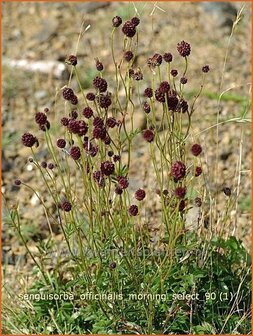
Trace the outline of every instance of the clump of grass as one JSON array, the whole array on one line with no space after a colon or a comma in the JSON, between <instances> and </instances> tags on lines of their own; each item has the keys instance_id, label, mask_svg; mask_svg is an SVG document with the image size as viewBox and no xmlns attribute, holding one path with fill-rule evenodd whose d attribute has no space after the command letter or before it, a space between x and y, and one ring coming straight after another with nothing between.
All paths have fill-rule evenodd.
<instances>
[{"instance_id":1,"label":"clump of grass","mask_svg":"<svg viewBox=\"0 0 253 336\"><path fill-rule=\"evenodd\" d=\"M189 210L195 206L200 214L206 191L199 192L203 174L202 155L204 148L196 141L190 142L189 137L194 120L195 104L202 91L205 79L210 69L208 64L198 71L201 76L200 88L191 101L186 100L183 88L188 85L187 72L190 63L191 45L183 40L176 45L177 54L182 60L182 70L172 68L174 56L169 50L163 55L159 53L151 55L143 67L135 67L135 59L138 53L138 31L141 19L135 17L123 23L121 17L115 17L112 22L113 27L110 37L112 59L115 69L115 81L110 83L106 78L106 70L100 60L95 60L96 74L92 80L93 90L88 92L84 90L78 68L79 62L77 55L70 55L66 61L80 86L77 93L71 87L72 74L67 85L61 89L61 99L65 100L65 112L57 121L51 115L59 115L57 111L44 110L35 114L35 122L38 126L38 134L24 133L21 139L23 145L31 148L31 159L47 189L47 203L49 197L55 212L49 210L43 195L24 181L15 180L16 186L29 189L36 194L43 208L48 225L48 238L45 244L37 243L37 254L31 250L28 241L24 239L18 206L9 209L11 224L23 243L34 264L35 281L27 293L18 297L23 311L5 307L5 326L9 331L36 333L154 333L158 334L183 333L249 332L250 290L249 257L241 244L234 237L224 240L221 236L215 237L215 222L207 234L204 229L205 220L199 214L195 220L195 233L188 229L186 220ZM131 191L129 170L136 159L133 154L133 141L141 141L141 136L146 145L150 160L150 171L154 176L155 193L152 186L143 186ZM154 242L151 235L149 219L145 214L153 197L159 197L160 209L158 221L162 228ZM56 243L52 228L52 223L60 227L63 235L65 256L59 256L48 269L48 258L54 259ZM146 128L142 130L134 128L134 118L138 110L146 116ZM231 191L227 187L224 197L228 197L227 208L219 222L227 223L229 210L234 203ZM50 155L47 162L40 162L37 156L37 149L44 142ZM122 46L116 46L114 42L115 34L122 34ZM56 122L60 127L56 137L52 130L52 124Z\"/></svg>"}]
</instances>

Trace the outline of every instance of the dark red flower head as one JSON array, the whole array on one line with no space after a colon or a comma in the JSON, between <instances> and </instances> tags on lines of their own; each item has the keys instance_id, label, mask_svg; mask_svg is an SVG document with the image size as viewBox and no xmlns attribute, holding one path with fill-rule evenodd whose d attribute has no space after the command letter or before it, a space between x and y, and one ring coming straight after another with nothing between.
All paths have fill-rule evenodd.
<instances>
[{"instance_id":1,"label":"dark red flower head","mask_svg":"<svg viewBox=\"0 0 253 336\"><path fill-rule=\"evenodd\" d=\"M60 148L65 148L66 144L66 143L65 139L58 139L57 142L57 147Z\"/></svg>"},{"instance_id":2,"label":"dark red flower head","mask_svg":"<svg viewBox=\"0 0 253 336\"><path fill-rule=\"evenodd\" d=\"M224 186L223 191L226 196L231 196L231 188L227 187L225 187Z\"/></svg>"},{"instance_id":3,"label":"dark red flower head","mask_svg":"<svg viewBox=\"0 0 253 336\"><path fill-rule=\"evenodd\" d=\"M119 186L123 189L125 189L129 186L129 182L127 178L127 177L122 176L118 176L117 178Z\"/></svg>"},{"instance_id":4,"label":"dark red flower head","mask_svg":"<svg viewBox=\"0 0 253 336\"><path fill-rule=\"evenodd\" d=\"M178 71L176 69L172 69L171 71L171 75L174 77L176 77L178 75Z\"/></svg>"},{"instance_id":5,"label":"dark red flower head","mask_svg":"<svg viewBox=\"0 0 253 336\"><path fill-rule=\"evenodd\" d=\"M146 194L144 190L142 189L138 189L135 193L135 198L139 201L141 201L145 198Z\"/></svg>"},{"instance_id":6,"label":"dark red flower head","mask_svg":"<svg viewBox=\"0 0 253 336\"><path fill-rule=\"evenodd\" d=\"M40 125L42 125L46 124L47 120L47 115L45 113L41 112L37 112L35 115L35 122Z\"/></svg>"},{"instance_id":7,"label":"dark red flower head","mask_svg":"<svg viewBox=\"0 0 253 336\"><path fill-rule=\"evenodd\" d=\"M103 95L104 94L100 94L97 98L98 103L101 108L103 108L107 109L111 104L112 103L111 98L109 94Z\"/></svg>"},{"instance_id":8,"label":"dark red flower head","mask_svg":"<svg viewBox=\"0 0 253 336\"><path fill-rule=\"evenodd\" d=\"M151 98L153 96L153 92L152 88L146 88L144 91L144 96L148 98Z\"/></svg>"},{"instance_id":9,"label":"dark red flower head","mask_svg":"<svg viewBox=\"0 0 253 336\"><path fill-rule=\"evenodd\" d=\"M86 107L82 110L84 111L82 112L84 117L88 119L92 117L93 115L93 111L90 107Z\"/></svg>"},{"instance_id":10,"label":"dark red flower head","mask_svg":"<svg viewBox=\"0 0 253 336\"><path fill-rule=\"evenodd\" d=\"M194 156L197 156L201 154L202 150L202 149L201 145L197 144L194 144L193 146L192 144L191 151Z\"/></svg>"},{"instance_id":11,"label":"dark red flower head","mask_svg":"<svg viewBox=\"0 0 253 336\"><path fill-rule=\"evenodd\" d=\"M78 112L76 110L72 110L69 115L71 117L69 118L76 119L78 118Z\"/></svg>"},{"instance_id":12,"label":"dark red flower head","mask_svg":"<svg viewBox=\"0 0 253 336\"><path fill-rule=\"evenodd\" d=\"M176 95L172 94L171 93L168 97L168 106L169 110L173 111L174 113L177 109L179 101Z\"/></svg>"},{"instance_id":13,"label":"dark red flower head","mask_svg":"<svg viewBox=\"0 0 253 336\"><path fill-rule=\"evenodd\" d=\"M139 25L140 21L141 20L137 17L133 17L131 20L132 23L135 27Z\"/></svg>"},{"instance_id":14,"label":"dark red flower head","mask_svg":"<svg viewBox=\"0 0 253 336\"><path fill-rule=\"evenodd\" d=\"M181 42L177 44L177 49L179 53L182 57L186 57L190 55L191 49L191 48L190 44L184 41L181 41Z\"/></svg>"},{"instance_id":15,"label":"dark red flower head","mask_svg":"<svg viewBox=\"0 0 253 336\"><path fill-rule=\"evenodd\" d=\"M106 161L101 163L101 168L100 166L101 171L104 175L108 176L112 174L113 174L114 170L114 165L113 163L109 161Z\"/></svg>"},{"instance_id":16,"label":"dark red flower head","mask_svg":"<svg viewBox=\"0 0 253 336\"><path fill-rule=\"evenodd\" d=\"M202 71L203 73L207 73L211 70L210 69L209 65L206 65L202 67Z\"/></svg>"},{"instance_id":17,"label":"dark red flower head","mask_svg":"<svg viewBox=\"0 0 253 336\"><path fill-rule=\"evenodd\" d=\"M62 94L64 99L69 101L72 100L75 95L74 94L73 90L70 88L66 87L62 90Z\"/></svg>"},{"instance_id":18,"label":"dark red flower head","mask_svg":"<svg viewBox=\"0 0 253 336\"><path fill-rule=\"evenodd\" d=\"M123 25L122 30L123 34L130 38L132 38L136 33L135 25L130 21L126 21Z\"/></svg>"},{"instance_id":19,"label":"dark red flower head","mask_svg":"<svg viewBox=\"0 0 253 336\"><path fill-rule=\"evenodd\" d=\"M104 126L104 124L103 119L99 117L95 117L93 121L93 126L96 127L100 127L100 128Z\"/></svg>"},{"instance_id":20,"label":"dark red flower head","mask_svg":"<svg viewBox=\"0 0 253 336\"><path fill-rule=\"evenodd\" d=\"M113 161L116 162L120 161L120 157L121 159L120 155L114 155L113 157Z\"/></svg>"},{"instance_id":21,"label":"dark red flower head","mask_svg":"<svg viewBox=\"0 0 253 336\"><path fill-rule=\"evenodd\" d=\"M78 65L77 64L77 57L74 55L70 55L67 60L67 63L69 63L74 66Z\"/></svg>"},{"instance_id":22,"label":"dark red flower head","mask_svg":"<svg viewBox=\"0 0 253 336\"><path fill-rule=\"evenodd\" d=\"M21 140L24 146L29 147L33 147L34 145L38 146L39 142L38 144L38 139L30 133L24 133L21 138Z\"/></svg>"},{"instance_id":23,"label":"dark red flower head","mask_svg":"<svg viewBox=\"0 0 253 336\"><path fill-rule=\"evenodd\" d=\"M99 92L105 92L107 89L107 81L103 78L97 76L97 77L94 78L93 82L93 86L97 89L98 89Z\"/></svg>"},{"instance_id":24,"label":"dark red flower head","mask_svg":"<svg viewBox=\"0 0 253 336\"><path fill-rule=\"evenodd\" d=\"M185 84L189 81L188 80L186 77L182 77L180 80L180 83L184 85Z\"/></svg>"},{"instance_id":25,"label":"dark red flower head","mask_svg":"<svg viewBox=\"0 0 253 336\"><path fill-rule=\"evenodd\" d=\"M137 216L138 214L138 206L134 205L131 205L128 210L129 215L132 216Z\"/></svg>"},{"instance_id":26,"label":"dark red flower head","mask_svg":"<svg viewBox=\"0 0 253 336\"><path fill-rule=\"evenodd\" d=\"M177 180L179 180L185 177L186 173L186 167L184 163L180 161L177 161L173 163L171 167L171 175Z\"/></svg>"},{"instance_id":27,"label":"dark red flower head","mask_svg":"<svg viewBox=\"0 0 253 336\"><path fill-rule=\"evenodd\" d=\"M95 99L95 94L91 92L88 92L86 96L87 100L90 101L94 101Z\"/></svg>"},{"instance_id":28,"label":"dark red flower head","mask_svg":"<svg viewBox=\"0 0 253 336\"><path fill-rule=\"evenodd\" d=\"M93 130L93 137L96 139L102 139L102 140L106 138L107 132L106 134L106 129L103 127L95 127Z\"/></svg>"},{"instance_id":29,"label":"dark red flower head","mask_svg":"<svg viewBox=\"0 0 253 336\"><path fill-rule=\"evenodd\" d=\"M53 163L49 163L48 165L48 169L52 170L53 168L54 170L55 166Z\"/></svg>"},{"instance_id":30,"label":"dark red flower head","mask_svg":"<svg viewBox=\"0 0 253 336\"><path fill-rule=\"evenodd\" d=\"M123 193L123 189L119 186L116 186L115 191L115 192L117 195L121 195Z\"/></svg>"},{"instance_id":31,"label":"dark red flower head","mask_svg":"<svg viewBox=\"0 0 253 336\"><path fill-rule=\"evenodd\" d=\"M61 124L64 126L68 126L69 120L67 117L63 117L62 119L61 117Z\"/></svg>"},{"instance_id":32,"label":"dark red flower head","mask_svg":"<svg viewBox=\"0 0 253 336\"><path fill-rule=\"evenodd\" d=\"M161 82L159 87L159 91L164 94L165 93L167 93L170 89L170 84L166 81L162 81L164 82Z\"/></svg>"},{"instance_id":33,"label":"dark red flower head","mask_svg":"<svg viewBox=\"0 0 253 336\"><path fill-rule=\"evenodd\" d=\"M122 20L121 17L117 16L116 16L112 19L112 23L113 27L117 27L116 28L120 26L122 24Z\"/></svg>"},{"instance_id":34,"label":"dark red flower head","mask_svg":"<svg viewBox=\"0 0 253 336\"><path fill-rule=\"evenodd\" d=\"M175 196L178 198L184 198L186 194L187 190L186 187L177 187L175 190Z\"/></svg>"},{"instance_id":35,"label":"dark red flower head","mask_svg":"<svg viewBox=\"0 0 253 336\"><path fill-rule=\"evenodd\" d=\"M114 128L117 124L117 122L115 118L111 117L109 117L106 121L106 125L110 128Z\"/></svg>"},{"instance_id":36,"label":"dark red flower head","mask_svg":"<svg viewBox=\"0 0 253 336\"><path fill-rule=\"evenodd\" d=\"M60 207L63 211L68 212L70 212L72 208L71 203L66 200L65 200L61 202Z\"/></svg>"},{"instance_id":37,"label":"dark red flower head","mask_svg":"<svg viewBox=\"0 0 253 336\"><path fill-rule=\"evenodd\" d=\"M173 57L171 53L165 53L163 56L164 61L168 63L172 62Z\"/></svg>"},{"instance_id":38,"label":"dark red flower head","mask_svg":"<svg viewBox=\"0 0 253 336\"><path fill-rule=\"evenodd\" d=\"M71 98L70 103L73 105L77 105L78 103L78 97L75 95Z\"/></svg>"},{"instance_id":39,"label":"dark red flower head","mask_svg":"<svg viewBox=\"0 0 253 336\"><path fill-rule=\"evenodd\" d=\"M80 148L77 146L73 146L70 150L70 155L74 160L78 160L81 156Z\"/></svg>"},{"instance_id":40,"label":"dark red flower head","mask_svg":"<svg viewBox=\"0 0 253 336\"><path fill-rule=\"evenodd\" d=\"M199 166L197 166L195 170L195 177L197 177L201 175L202 173L202 168Z\"/></svg>"},{"instance_id":41,"label":"dark red flower head","mask_svg":"<svg viewBox=\"0 0 253 336\"><path fill-rule=\"evenodd\" d=\"M133 55L132 51L128 51L124 52L124 53L123 57L125 61L130 62L132 59L134 55Z\"/></svg>"},{"instance_id":42,"label":"dark red flower head","mask_svg":"<svg viewBox=\"0 0 253 336\"><path fill-rule=\"evenodd\" d=\"M97 71L101 71L99 72L103 71L104 67L102 63L97 59L95 59L95 63Z\"/></svg>"},{"instance_id":43,"label":"dark red flower head","mask_svg":"<svg viewBox=\"0 0 253 336\"><path fill-rule=\"evenodd\" d=\"M153 130L149 129L147 129L143 131L143 137L147 142L151 142L153 141L155 136Z\"/></svg>"},{"instance_id":44,"label":"dark red flower head","mask_svg":"<svg viewBox=\"0 0 253 336\"><path fill-rule=\"evenodd\" d=\"M43 161L41 163L41 167L46 169L47 167L47 162Z\"/></svg>"},{"instance_id":45,"label":"dark red flower head","mask_svg":"<svg viewBox=\"0 0 253 336\"><path fill-rule=\"evenodd\" d=\"M151 109L149 104L146 102L144 102L143 106L144 112L148 114L149 112L150 114Z\"/></svg>"},{"instance_id":46,"label":"dark red flower head","mask_svg":"<svg viewBox=\"0 0 253 336\"><path fill-rule=\"evenodd\" d=\"M16 179L14 182L14 183L16 186L20 186L22 182L21 181L20 179Z\"/></svg>"},{"instance_id":47,"label":"dark red flower head","mask_svg":"<svg viewBox=\"0 0 253 336\"><path fill-rule=\"evenodd\" d=\"M165 103L166 99L165 98L165 94L162 92L161 92L159 88L157 89L156 89L155 93L155 97L157 101L161 103Z\"/></svg>"},{"instance_id":48,"label":"dark red flower head","mask_svg":"<svg viewBox=\"0 0 253 336\"><path fill-rule=\"evenodd\" d=\"M102 172L100 171L96 171L93 173L93 177L94 179L100 187L104 187L105 183L105 180Z\"/></svg>"}]
</instances>

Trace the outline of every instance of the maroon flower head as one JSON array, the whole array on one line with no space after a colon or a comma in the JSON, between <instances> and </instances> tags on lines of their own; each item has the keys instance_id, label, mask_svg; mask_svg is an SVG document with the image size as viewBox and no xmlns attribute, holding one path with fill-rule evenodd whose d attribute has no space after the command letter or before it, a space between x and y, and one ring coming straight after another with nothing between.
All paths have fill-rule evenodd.
<instances>
[{"instance_id":1,"label":"maroon flower head","mask_svg":"<svg viewBox=\"0 0 253 336\"><path fill-rule=\"evenodd\" d=\"M127 178L127 177L122 176L118 176L117 178L119 186L123 189L125 189L129 186L129 182Z\"/></svg>"},{"instance_id":2,"label":"maroon flower head","mask_svg":"<svg viewBox=\"0 0 253 336\"><path fill-rule=\"evenodd\" d=\"M93 111L90 107L86 107L84 108L82 113L84 117L88 119L92 117L93 115Z\"/></svg>"},{"instance_id":3,"label":"maroon flower head","mask_svg":"<svg viewBox=\"0 0 253 336\"><path fill-rule=\"evenodd\" d=\"M180 80L180 83L184 85L185 84L189 81L188 80L186 77L182 77Z\"/></svg>"},{"instance_id":4,"label":"maroon flower head","mask_svg":"<svg viewBox=\"0 0 253 336\"><path fill-rule=\"evenodd\" d=\"M99 117L95 117L93 121L93 126L96 127L100 127L100 128L104 126L104 124L103 119Z\"/></svg>"},{"instance_id":5,"label":"maroon flower head","mask_svg":"<svg viewBox=\"0 0 253 336\"><path fill-rule=\"evenodd\" d=\"M186 57L190 55L191 51L191 47L190 44L184 41L181 41L181 42L177 44L177 49L179 53L182 57Z\"/></svg>"},{"instance_id":6,"label":"maroon flower head","mask_svg":"<svg viewBox=\"0 0 253 336\"><path fill-rule=\"evenodd\" d=\"M171 93L168 97L168 106L169 110L173 111L174 113L177 109L179 101L176 95L172 94Z\"/></svg>"},{"instance_id":7,"label":"maroon flower head","mask_svg":"<svg viewBox=\"0 0 253 336\"><path fill-rule=\"evenodd\" d=\"M109 117L106 121L106 125L110 128L114 128L117 124L117 122L115 118L111 117Z\"/></svg>"},{"instance_id":8,"label":"maroon flower head","mask_svg":"<svg viewBox=\"0 0 253 336\"><path fill-rule=\"evenodd\" d=\"M108 151L108 155L109 157L113 157L114 153L113 151Z\"/></svg>"},{"instance_id":9,"label":"maroon flower head","mask_svg":"<svg viewBox=\"0 0 253 336\"><path fill-rule=\"evenodd\" d=\"M36 144L37 147L38 145L38 139L30 133L24 133L21 138L21 140L24 146L28 147L32 147Z\"/></svg>"},{"instance_id":10,"label":"maroon flower head","mask_svg":"<svg viewBox=\"0 0 253 336\"><path fill-rule=\"evenodd\" d=\"M69 63L74 66L78 65L77 64L77 57L74 55L70 55L67 60L67 63Z\"/></svg>"},{"instance_id":11,"label":"maroon flower head","mask_svg":"<svg viewBox=\"0 0 253 336\"><path fill-rule=\"evenodd\" d=\"M143 106L144 112L148 114L149 112L150 114L151 109L149 104L146 102L144 102Z\"/></svg>"},{"instance_id":12,"label":"maroon flower head","mask_svg":"<svg viewBox=\"0 0 253 336\"><path fill-rule=\"evenodd\" d=\"M70 150L70 155L74 160L78 160L81 156L80 148L77 146L73 146Z\"/></svg>"},{"instance_id":13,"label":"maroon flower head","mask_svg":"<svg viewBox=\"0 0 253 336\"><path fill-rule=\"evenodd\" d=\"M104 94L100 94L97 98L99 106L102 108L103 108L107 109L111 104L112 102L109 94L103 95Z\"/></svg>"},{"instance_id":14,"label":"maroon flower head","mask_svg":"<svg viewBox=\"0 0 253 336\"><path fill-rule=\"evenodd\" d=\"M60 207L63 211L68 212L70 212L72 208L71 203L66 200L65 200L61 202Z\"/></svg>"},{"instance_id":15,"label":"maroon flower head","mask_svg":"<svg viewBox=\"0 0 253 336\"><path fill-rule=\"evenodd\" d=\"M178 75L178 71L176 69L172 69L171 71L171 75L174 77L176 77Z\"/></svg>"},{"instance_id":16,"label":"maroon flower head","mask_svg":"<svg viewBox=\"0 0 253 336\"><path fill-rule=\"evenodd\" d=\"M231 197L231 188L227 187L224 187L223 190L224 194L229 197L230 195Z\"/></svg>"},{"instance_id":17,"label":"maroon flower head","mask_svg":"<svg viewBox=\"0 0 253 336\"><path fill-rule=\"evenodd\" d=\"M130 21L126 21L123 25L122 30L123 34L130 38L132 38L136 33L135 25Z\"/></svg>"},{"instance_id":18,"label":"maroon flower head","mask_svg":"<svg viewBox=\"0 0 253 336\"><path fill-rule=\"evenodd\" d=\"M185 100L181 99L183 100L180 100L179 106L179 110L183 113L187 112L188 110L188 104Z\"/></svg>"},{"instance_id":19,"label":"maroon flower head","mask_svg":"<svg viewBox=\"0 0 253 336\"><path fill-rule=\"evenodd\" d=\"M200 197L196 197L194 201L194 202L197 207L201 207L202 203L202 201Z\"/></svg>"},{"instance_id":20,"label":"maroon flower head","mask_svg":"<svg viewBox=\"0 0 253 336\"><path fill-rule=\"evenodd\" d=\"M70 101L72 105L77 105L78 103L78 98L75 94L71 99Z\"/></svg>"},{"instance_id":21,"label":"maroon flower head","mask_svg":"<svg viewBox=\"0 0 253 336\"><path fill-rule=\"evenodd\" d=\"M104 127L95 127L93 130L93 137L96 139L105 139L106 135L107 135L106 130Z\"/></svg>"},{"instance_id":22,"label":"maroon flower head","mask_svg":"<svg viewBox=\"0 0 253 336\"><path fill-rule=\"evenodd\" d=\"M47 121L47 115L45 113L41 112L37 112L35 115L35 122L40 125L44 125Z\"/></svg>"},{"instance_id":23,"label":"maroon flower head","mask_svg":"<svg viewBox=\"0 0 253 336\"><path fill-rule=\"evenodd\" d=\"M93 157L95 157L98 152L98 147L99 146L95 145L89 141L85 141L83 145L83 147L86 151L87 154Z\"/></svg>"},{"instance_id":24,"label":"maroon flower head","mask_svg":"<svg viewBox=\"0 0 253 336\"><path fill-rule=\"evenodd\" d=\"M43 161L41 163L41 167L45 169L47 168L47 162Z\"/></svg>"},{"instance_id":25,"label":"maroon flower head","mask_svg":"<svg viewBox=\"0 0 253 336\"><path fill-rule=\"evenodd\" d=\"M153 60L155 62L156 66L160 66L162 63L162 59L163 61L162 55L161 55L157 53L155 55L154 53Z\"/></svg>"},{"instance_id":26,"label":"maroon flower head","mask_svg":"<svg viewBox=\"0 0 253 336\"><path fill-rule=\"evenodd\" d=\"M105 92L107 89L107 81L103 78L97 76L97 77L94 78L93 82L93 86L100 92Z\"/></svg>"},{"instance_id":27,"label":"maroon flower head","mask_svg":"<svg viewBox=\"0 0 253 336\"><path fill-rule=\"evenodd\" d=\"M113 163L109 161L106 161L101 163L101 168L100 166L101 171L104 175L108 176L112 174L113 174L114 170L114 165Z\"/></svg>"},{"instance_id":28,"label":"maroon flower head","mask_svg":"<svg viewBox=\"0 0 253 336\"><path fill-rule=\"evenodd\" d=\"M79 130L80 126L78 121L73 119L70 119L68 123L68 127L67 125L69 131L72 133L77 134L79 133Z\"/></svg>"},{"instance_id":29,"label":"maroon flower head","mask_svg":"<svg viewBox=\"0 0 253 336\"><path fill-rule=\"evenodd\" d=\"M66 87L62 90L62 94L64 99L69 101L72 100L73 97L75 96L73 90L70 88Z\"/></svg>"},{"instance_id":30,"label":"maroon flower head","mask_svg":"<svg viewBox=\"0 0 253 336\"><path fill-rule=\"evenodd\" d=\"M50 122L47 120L45 124L39 124L39 129L45 132L47 132L45 131L50 129Z\"/></svg>"},{"instance_id":31,"label":"maroon flower head","mask_svg":"<svg viewBox=\"0 0 253 336\"><path fill-rule=\"evenodd\" d=\"M116 28L120 26L122 24L122 20L121 17L117 16L116 16L112 19L112 23L113 27L117 27Z\"/></svg>"},{"instance_id":32,"label":"maroon flower head","mask_svg":"<svg viewBox=\"0 0 253 336\"><path fill-rule=\"evenodd\" d=\"M95 59L95 63L97 71L101 71L99 72L103 71L104 67L102 63L97 59Z\"/></svg>"},{"instance_id":33,"label":"maroon flower head","mask_svg":"<svg viewBox=\"0 0 253 336\"><path fill-rule=\"evenodd\" d=\"M125 61L130 62L132 59L134 55L133 55L132 51L126 51L123 56L123 57Z\"/></svg>"},{"instance_id":34,"label":"maroon flower head","mask_svg":"<svg viewBox=\"0 0 253 336\"><path fill-rule=\"evenodd\" d=\"M195 177L197 177L201 175L202 173L202 168L199 166L197 166L195 170Z\"/></svg>"},{"instance_id":35,"label":"maroon flower head","mask_svg":"<svg viewBox=\"0 0 253 336\"><path fill-rule=\"evenodd\" d=\"M210 69L209 65L206 65L202 67L202 71L203 73L207 73L211 70Z\"/></svg>"},{"instance_id":36,"label":"maroon flower head","mask_svg":"<svg viewBox=\"0 0 253 336\"><path fill-rule=\"evenodd\" d=\"M143 138L148 142L152 142L154 139L154 135L155 137L153 130L149 129L147 129L143 131Z\"/></svg>"},{"instance_id":37,"label":"maroon flower head","mask_svg":"<svg viewBox=\"0 0 253 336\"><path fill-rule=\"evenodd\" d=\"M135 193L135 198L139 201L141 201L145 198L146 194L144 190L142 189L138 189Z\"/></svg>"},{"instance_id":38,"label":"maroon flower head","mask_svg":"<svg viewBox=\"0 0 253 336\"><path fill-rule=\"evenodd\" d=\"M44 108L44 112L47 113L49 113L49 108L45 107L47 108Z\"/></svg>"},{"instance_id":39,"label":"maroon flower head","mask_svg":"<svg viewBox=\"0 0 253 336\"><path fill-rule=\"evenodd\" d=\"M174 192L176 197L181 199L185 197L187 191L186 187L178 187L174 190L176 191Z\"/></svg>"},{"instance_id":40,"label":"maroon flower head","mask_svg":"<svg viewBox=\"0 0 253 336\"><path fill-rule=\"evenodd\" d=\"M164 82L161 82L159 87L159 91L164 94L168 92L170 89L170 84L166 81L162 81Z\"/></svg>"},{"instance_id":41,"label":"maroon flower head","mask_svg":"<svg viewBox=\"0 0 253 336\"><path fill-rule=\"evenodd\" d=\"M95 99L95 94L91 92L90 92L86 94L86 97L88 101L94 101Z\"/></svg>"},{"instance_id":42,"label":"maroon flower head","mask_svg":"<svg viewBox=\"0 0 253 336\"><path fill-rule=\"evenodd\" d=\"M110 145L111 143L111 139L109 135L105 135L107 136L103 139L103 141L105 144L106 145Z\"/></svg>"},{"instance_id":43,"label":"maroon flower head","mask_svg":"<svg viewBox=\"0 0 253 336\"><path fill-rule=\"evenodd\" d=\"M80 120L78 121L79 125L79 129L78 133L80 136L84 136L87 132L88 130L88 126L84 120Z\"/></svg>"},{"instance_id":44,"label":"maroon flower head","mask_svg":"<svg viewBox=\"0 0 253 336\"><path fill-rule=\"evenodd\" d=\"M141 20L137 17L133 17L131 20L132 23L135 27L139 25L140 21Z\"/></svg>"},{"instance_id":45,"label":"maroon flower head","mask_svg":"<svg viewBox=\"0 0 253 336\"><path fill-rule=\"evenodd\" d=\"M61 124L64 126L68 126L69 120L67 117L63 117L62 119L61 117Z\"/></svg>"},{"instance_id":46,"label":"maroon flower head","mask_svg":"<svg viewBox=\"0 0 253 336\"><path fill-rule=\"evenodd\" d=\"M116 162L120 161L120 157L121 159L120 155L114 155L113 157L113 161Z\"/></svg>"},{"instance_id":47,"label":"maroon flower head","mask_svg":"<svg viewBox=\"0 0 253 336\"><path fill-rule=\"evenodd\" d=\"M60 148L65 148L66 144L66 143L65 139L58 139L57 142L57 147Z\"/></svg>"},{"instance_id":48,"label":"maroon flower head","mask_svg":"<svg viewBox=\"0 0 253 336\"><path fill-rule=\"evenodd\" d=\"M192 144L191 151L194 156L197 156L201 154L202 150L202 149L201 145L197 144L194 144L193 146Z\"/></svg>"},{"instance_id":49,"label":"maroon flower head","mask_svg":"<svg viewBox=\"0 0 253 336\"><path fill-rule=\"evenodd\" d=\"M78 112L76 110L72 110L69 115L71 119L77 119L78 117Z\"/></svg>"},{"instance_id":50,"label":"maroon flower head","mask_svg":"<svg viewBox=\"0 0 253 336\"><path fill-rule=\"evenodd\" d=\"M53 163L49 163L47 167L48 167L48 169L52 170L53 168L54 170L55 166Z\"/></svg>"},{"instance_id":51,"label":"maroon flower head","mask_svg":"<svg viewBox=\"0 0 253 336\"><path fill-rule=\"evenodd\" d=\"M186 206L186 204L185 200L181 200L179 204L179 211L182 212L183 212Z\"/></svg>"},{"instance_id":52,"label":"maroon flower head","mask_svg":"<svg viewBox=\"0 0 253 336\"><path fill-rule=\"evenodd\" d=\"M21 181L20 179L16 179L14 182L14 183L16 186L20 186L22 182Z\"/></svg>"},{"instance_id":53,"label":"maroon flower head","mask_svg":"<svg viewBox=\"0 0 253 336\"><path fill-rule=\"evenodd\" d=\"M128 210L129 215L132 216L137 216L138 214L138 206L134 205L131 205Z\"/></svg>"},{"instance_id":54,"label":"maroon flower head","mask_svg":"<svg viewBox=\"0 0 253 336\"><path fill-rule=\"evenodd\" d=\"M149 88L149 87L145 89L144 92L144 96L148 98L151 98L153 96L153 92L152 88Z\"/></svg>"},{"instance_id":55,"label":"maroon flower head","mask_svg":"<svg viewBox=\"0 0 253 336\"><path fill-rule=\"evenodd\" d=\"M116 186L115 191L115 192L117 195L121 195L123 193L123 189L119 186Z\"/></svg>"},{"instance_id":56,"label":"maroon flower head","mask_svg":"<svg viewBox=\"0 0 253 336\"><path fill-rule=\"evenodd\" d=\"M172 62L173 57L171 53L165 53L163 56L164 61L168 63Z\"/></svg>"},{"instance_id":57,"label":"maroon flower head","mask_svg":"<svg viewBox=\"0 0 253 336\"><path fill-rule=\"evenodd\" d=\"M165 103L166 99L165 101L165 94L162 92L161 92L159 88L157 89L156 89L155 93L155 97L157 101L161 103Z\"/></svg>"},{"instance_id":58,"label":"maroon flower head","mask_svg":"<svg viewBox=\"0 0 253 336\"><path fill-rule=\"evenodd\" d=\"M94 181L95 180L98 184L98 185L102 187L103 185L104 187L104 180L103 173L100 171L95 171L93 174Z\"/></svg>"},{"instance_id":59,"label":"maroon flower head","mask_svg":"<svg viewBox=\"0 0 253 336\"><path fill-rule=\"evenodd\" d=\"M186 167L184 163L180 161L177 161L173 163L171 167L171 175L177 180L179 180L185 177L186 173Z\"/></svg>"}]
</instances>

